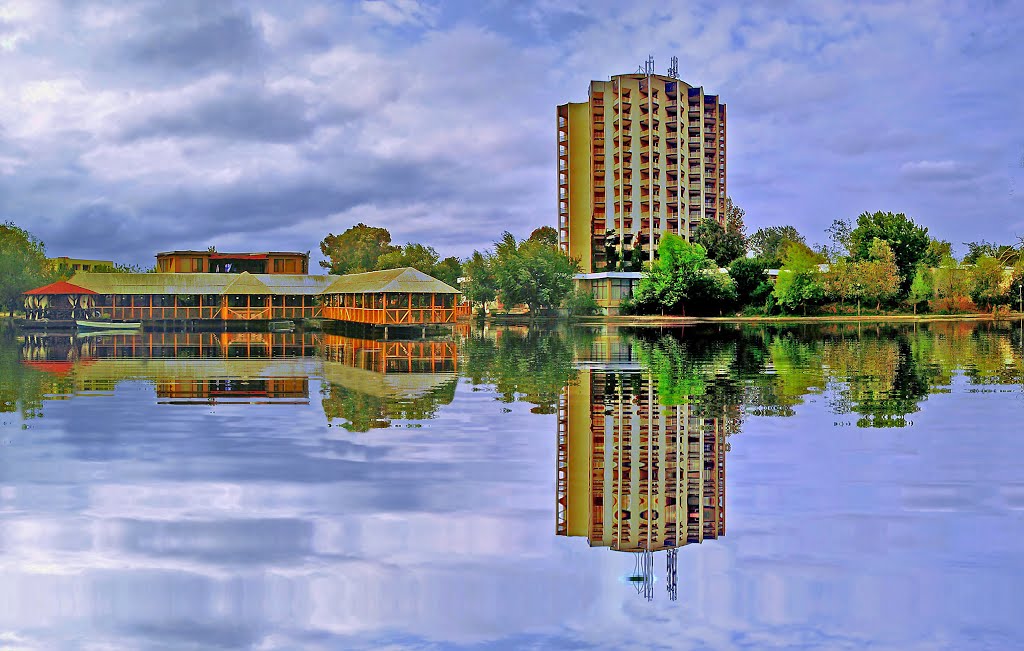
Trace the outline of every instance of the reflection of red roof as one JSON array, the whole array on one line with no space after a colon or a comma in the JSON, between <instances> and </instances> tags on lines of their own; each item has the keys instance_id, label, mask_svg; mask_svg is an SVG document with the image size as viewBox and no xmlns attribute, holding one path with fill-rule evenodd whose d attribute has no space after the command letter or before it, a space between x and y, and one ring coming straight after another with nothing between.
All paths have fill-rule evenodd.
<instances>
[{"instance_id":1,"label":"reflection of red roof","mask_svg":"<svg viewBox=\"0 0 1024 651\"><path fill-rule=\"evenodd\" d=\"M65 374L71 372L77 363L66 360L43 360L27 361L23 360L22 363L27 366L43 371L56 374ZM80 363L84 364L92 361L90 360L82 360Z\"/></svg>"},{"instance_id":2,"label":"reflection of red roof","mask_svg":"<svg viewBox=\"0 0 1024 651\"><path fill-rule=\"evenodd\" d=\"M266 260L268 256L265 254L241 254L219 253L212 253L209 259L219 259L242 260Z\"/></svg>"},{"instance_id":3,"label":"reflection of red roof","mask_svg":"<svg viewBox=\"0 0 1024 651\"><path fill-rule=\"evenodd\" d=\"M95 295L96 292L70 283L62 280L45 286L24 292L27 295L67 295L82 294Z\"/></svg>"},{"instance_id":4,"label":"reflection of red roof","mask_svg":"<svg viewBox=\"0 0 1024 651\"><path fill-rule=\"evenodd\" d=\"M74 367L74 362L64 360L60 361L54 360L52 361L24 361L24 365L43 371L61 374L70 372Z\"/></svg>"}]
</instances>

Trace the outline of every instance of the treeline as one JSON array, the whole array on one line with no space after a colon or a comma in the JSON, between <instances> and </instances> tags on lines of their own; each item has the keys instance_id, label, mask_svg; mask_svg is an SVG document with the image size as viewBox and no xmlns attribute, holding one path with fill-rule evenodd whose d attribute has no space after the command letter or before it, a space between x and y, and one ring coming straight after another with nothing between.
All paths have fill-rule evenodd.
<instances>
[{"instance_id":1,"label":"treeline","mask_svg":"<svg viewBox=\"0 0 1024 651\"><path fill-rule=\"evenodd\" d=\"M22 309L23 303L22 292L60 280L67 280L75 274L70 265L48 259L44 243L28 231L9 221L0 224L0 307L12 314ZM91 271L113 273L143 272L143 268L133 265L115 265L113 266L97 266Z\"/></svg>"},{"instance_id":2,"label":"treeline","mask_svg":"<svg viewBox=\"0 0 1024 651\"><path fill-rule=\"evenodd\" d=\"M385 229L359 223L339 235L328 234L319 247L327 260L320 264L334 274L346 274L402 267L413 267L461 290L470 302L481 305L497 300L507 307L526 305L531 313L568 305L573 311L597 309L592 297L584 296L582 304L573 300L573 277L580 266L559 248L557 232L549 226L538 228L526 240L518 240L506 231L491 251L476 251L464 261L454 256L441 259L433 247L415 243L398 246L391 244L391 234Z\"/></svg>"},{"instance_id":3,"label":"treeline","mask_svg":"<svg viewBox=\"0 0 1024 651\"><path fill-rule=\"evenodd\" d=\"M673 234L661 237L657 260L651 265L623 310L637 314L758 314L861 313L862 308L957 313L991 310L1017 302L1024 279L1024 241L1015 245L969 242L967 255L958 261L949 242L929 237L928 230L901 213L881 212L863 213L854 221L836 219L828 230L831 244L811 249L804 236L791 226L764 227L748 237L745 232L743 211L729 202L725 227L706 219L696 231L692 244ZM778 269L778 276L773 284L767 270Z\"/></svg>"}]
</instances>

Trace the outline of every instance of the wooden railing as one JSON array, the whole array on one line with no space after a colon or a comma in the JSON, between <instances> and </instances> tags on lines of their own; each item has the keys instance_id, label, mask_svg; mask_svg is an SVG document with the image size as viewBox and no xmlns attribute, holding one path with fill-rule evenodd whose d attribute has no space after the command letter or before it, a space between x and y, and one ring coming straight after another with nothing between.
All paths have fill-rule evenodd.
<instances>
[{"instance_id":1,"label":"wooden railing","mask_svg":"<svg viewBox=\"0 0 1024 651\"><path fill-rule=\"evenodd\" d=\"M381 325L409 325L453 323L456 319L460 308L429 307L425 308L387 308L381 309L371 308L337 307L324 306L322 312L323 318L334 320Z\"/></svg>"},{"instance_id":2,"label":"wooden railing","mask_svg":"<svg viewBox=\"0 0 1024 651\"><path fill-rule=\"evenodd\" d=\"M317 318L321 317L321 306L297 307L220 307L135 307L108 306L91 309L89 315L118 321L155 321L178 320L261 320Z\"/></svg>"}]
</instances>

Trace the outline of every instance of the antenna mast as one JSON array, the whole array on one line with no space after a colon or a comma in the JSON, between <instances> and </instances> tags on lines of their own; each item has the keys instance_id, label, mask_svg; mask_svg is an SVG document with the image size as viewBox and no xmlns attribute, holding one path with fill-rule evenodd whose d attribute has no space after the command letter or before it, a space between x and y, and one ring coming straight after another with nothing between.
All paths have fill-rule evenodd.
<instances>
[{"instance_id":1,"label":"antenna mast","mask_svg":"<svg viewBox=\"0 0 1024 651\"><path fill-rule=\"evenodd\" d=\"M679 78L678 67L678 56L672 56L670 62L671 63L668 69L668 76L677 79Z\"/></svg>"}]
</instances>

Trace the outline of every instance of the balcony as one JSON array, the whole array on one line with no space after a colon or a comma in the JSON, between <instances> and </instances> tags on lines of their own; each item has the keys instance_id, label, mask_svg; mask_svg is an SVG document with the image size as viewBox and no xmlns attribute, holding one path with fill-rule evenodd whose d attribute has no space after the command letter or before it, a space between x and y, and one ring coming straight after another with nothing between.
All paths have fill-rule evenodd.
<instances>
[{"instance_id":1,"label":"balcony","mask_svg":"<svg viewBox=\"0 0 1024 651\"><path fill-rule=\"evenodd\" d=\"M670 131L676 131L679 124L678 120L670 117L670 118L666 120L666 128Z\"/></svg>"},{"instance_id":2,"label":"balcony","mask_svg":"<svg viewBox=\"0 0 1024 651\"><path fill-rule=\"evenodd\" d=\"M698 116L700 115L701 111L699 104L690 104L688 107L688 114Z\"/></svg>"}]
</instances>

